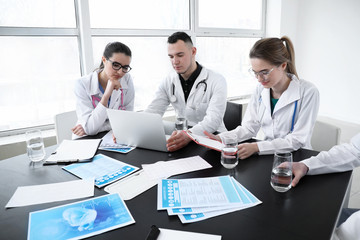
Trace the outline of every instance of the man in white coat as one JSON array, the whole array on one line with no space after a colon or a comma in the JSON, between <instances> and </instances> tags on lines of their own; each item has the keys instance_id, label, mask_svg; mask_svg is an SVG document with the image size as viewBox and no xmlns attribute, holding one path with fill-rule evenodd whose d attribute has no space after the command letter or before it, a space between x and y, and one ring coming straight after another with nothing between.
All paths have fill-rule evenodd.
<instances>
[{"instance_id":1,"label":"man in white coat","mask_svg":"<svg viewBox=\"0 0 360 240\"><path fill-rule=\"evenodd\" d=\"M325 151L320 152L317 156L298 162L293 163L293 173L295 177L292 182L292 186L295 187L301 178L307 174L312 175L348 171L356 167L360 166L360 133L352 138L350 144L344 144L335 146L327 152ZM360 211L356 211L343 223L337 228L332 239L338 239L347 240L360 239Z\"/></svg>"},{"instance_id":2,"label":"man in white coat","mask_svg":"<svg viewBox=\"0 0 360 240\"><path fill-rule=\"evenodd\" d=\"M226 107L227 89L226 81L223 76L208 69L196 62L195 57L197 49L193 45L191 38L185 32L177 32L168 37L168 55L175 72L168 75L160 85L155 98L145 111L158 114L163 115L170 103L173 106L176 112L183 112L187 121L189 126L193 126L188 130L198 135L204 135L204 131L211 132L219 131L220 132L226 131L223 119ZM169 151L175 151L187 145L191 140L183 131L174 131L167 142L167 147Z\"/></svg>"}]
</instances>

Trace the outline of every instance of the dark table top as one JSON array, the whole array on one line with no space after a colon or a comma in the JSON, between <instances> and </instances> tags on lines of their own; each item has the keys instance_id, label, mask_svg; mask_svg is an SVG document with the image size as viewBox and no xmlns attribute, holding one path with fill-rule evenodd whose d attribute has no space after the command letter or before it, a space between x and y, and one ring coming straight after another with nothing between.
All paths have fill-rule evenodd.
<instances>
[{"instance_id":1,"label":"dark table top","mask_svg":"<svg viewBox=\"0 0 360 240\"><path fill-rule=\"evenodd\" d=\"M187 147L173 153L166 153L142 149L136 149L127 154L122 154L104 151L97 152L139 167L143 164L169 160L198 155L210 163L213 168L180 175L172 178L186 178L231 175L264 203L254 207L189 224L182 224L177 216L168 216L167 211L157 211L157 187L152 188L131 200L125 202L137 223L95 236L90 239L145 239L152 224L163 228L221 235L223 239L284 239L289 240L302 239L330 239L339 215L351 177L351 172L328 174L313 176L305 176L300 182L298 186L285 193L279 193L273 190L270 184L270 177L273 159L273 155L253 156L245 160L240 160L238 166L233 170L224 169L220 163L220 152L208 149L191 142ZM62 165L45 166L41 168L31 168L26 154L0 161L0 239L26 239L27 233L29 213L81 200L73 200L8 209L4 208L18 186L22 186L61 182L78 179L75 176L61 169ZM300 161L318 153L314 151L302 149L293 153L293 161ZM107 194L103 189L95 188L95 196ZM46 149L48 154L56 148L54 146Z\"/></svg>"}]
</instances>

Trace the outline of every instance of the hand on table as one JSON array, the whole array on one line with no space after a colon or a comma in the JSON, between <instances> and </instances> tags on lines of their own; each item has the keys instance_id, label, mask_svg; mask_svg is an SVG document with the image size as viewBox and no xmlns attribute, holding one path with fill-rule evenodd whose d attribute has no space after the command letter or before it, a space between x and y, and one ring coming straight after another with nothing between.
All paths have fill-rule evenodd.
<instances>
[{"instance_id":1,"label":"hand on table","mask_svg":"<svg viewBox=\"0 0 360 240\"><path fill-rule=\"evenodd\" d=\"M80 136L82 136L86 135L86 134L81 124L79 124L77 125L71 129L74 134Z\"/></svg>"},{"instance_id":2,"label":"hand on table","mask_svg":"<svg viewBox=\"0 0 360 240\"><path fill-rule=\"evenodd\" d=\"M258 145L255 143L243 143L238 145L238 157L241 159L245 159L249 157L254 154L254 153L259 152Z\"/></svg>"},{"instance_id":3,"label":"hand on table","mask_svg":"<svg viewBox=\"0 0 360 240\"><path fill-rule=\"evenodd\" d=\"M291 182L292 187L295 187L298 183L302 177L306 175L309 169L308 168L304 163L300 162L294 162L292 165L292 170L294 177L292 183Z\"/></svg>"},{"instance_id":4,"label":"hand on table","mask_svg":"<svg viewBox=\"0 0 360 240\"><path fill-rule=\"evenodd\" d=\"M168 151L172 152L182 148L188 144L191 140L191 139L185 132L181 131L174 131L171 136L167 141L167 147Z\"/></svg>"}]
</instances>

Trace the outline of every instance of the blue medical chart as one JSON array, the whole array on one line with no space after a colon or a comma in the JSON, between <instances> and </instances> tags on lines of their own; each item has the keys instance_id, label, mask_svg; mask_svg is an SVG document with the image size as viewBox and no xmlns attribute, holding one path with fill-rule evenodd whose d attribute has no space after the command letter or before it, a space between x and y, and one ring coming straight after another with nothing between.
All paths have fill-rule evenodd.
<instances>
[{"instance_id":1,"label":"blue medical chart","mask_svg":"<svg viewBox=\"0 0 360 240\"><path fill-rule=\"evenodd\" d=\"M179 207L181 206L181 202L179 189L179 185L178 180L167 180L163 179L162 182L162 189L163 195L162 193L163 199L162 198L163 206L164 207L171 207L171 208L175 207Z\"/></svg>"},{"instance_id":2,"label":"blue medical chart","mask_svg":"<svg viewBox=\"0 0 360 240\"><path fill-rule=\"evenodd\" d=\"M33 240L50 239L54 240L59 239L77 239L91 236L123 226L133 223L134 221L130 213L120 198L118 194L111 194L79 202L53 208L34 212L31 212L29 216L28 240Z\"/></svg>"},{"instance_id":3,"label":"blue medical chart","mask_svg":"<svg viewBox=\"0 0 360 240\"><path fill-rule=\"evenodd\" d=\"M138 168L106 156L102 154L97 154L99 155L94 156L92 162L84 163L77 163L66 166L62 168L83 179L90 178L95 178L95 185L100 188L110 183L120 179L136 171Z\"/></svg>"}]
</instances>

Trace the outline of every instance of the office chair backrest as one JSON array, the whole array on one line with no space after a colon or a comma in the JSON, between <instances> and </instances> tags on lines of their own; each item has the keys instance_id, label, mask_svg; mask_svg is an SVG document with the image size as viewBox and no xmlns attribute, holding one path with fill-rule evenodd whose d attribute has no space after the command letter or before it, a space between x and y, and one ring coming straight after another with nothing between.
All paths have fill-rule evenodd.
<instances>
[{"instance_id":1,"label":"office chair backrest","mask_svg":"<svg viewBox=\"0 0 360 240\"><path fill-rule=\"evenodd\" d=\"M227 104L225 113L223 118L225 126L229 131L234 129L238 126L241 125L242 117L242 105L237 103L231 102L228 101Z\"/></svg>"},{"instance_id":2,"label":"office chair backrest","mask_svg":"<svg viewBox=\"0 0 360 240\"><path fill-rule=\"evenodd\" d=\"M57 143L59 144L65 139L71 140L72 138L72 133L71 128L73 128L77 122L77 118L76 111L69 111L71 112L66 112L55 115L55 126Z\"/></svg>"},{"instance_id":3,"label":"office chair backrest","mask_svg":"<svg viewBox=\"0 0 360 240\"><path fill-rule=\"evenodd\" d=\"M340 139L341 129L331 124L327 123L317 120L315 124L311 140L311 144L314 150L319 151L327 151L332 147L339 144L340 143Z\"/></svg>"}]
</instances>

